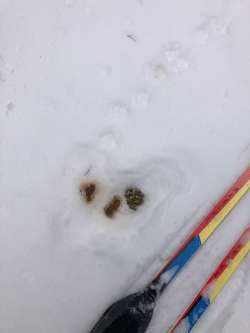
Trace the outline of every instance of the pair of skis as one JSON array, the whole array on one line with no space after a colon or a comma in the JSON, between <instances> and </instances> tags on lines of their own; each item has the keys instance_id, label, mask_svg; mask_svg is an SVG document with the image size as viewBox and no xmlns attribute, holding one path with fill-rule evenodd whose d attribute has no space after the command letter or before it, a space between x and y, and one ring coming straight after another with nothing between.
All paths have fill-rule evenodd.
<instances>
[{"instance_id":1,"label":"pair of skis","mask_svg":"<svg viewBox=\"0 0 250 333\"><path fill-rule=\"evenodd\" d=\"M243 232L240 237L235 243L205 283L201 289L195 296L188 307L183 312L174 324L169 330L168 333L189 333L209 307L209 306L215 302L218 296L226 284L230 279L246 256L250 251L250 224ZM250 189L250 166L248 168L230 189L215 206L211 213L208 216L194 232L191 237L187 240L179 251L183 253L187 247L187 244L194 242L194 239L198 238L198 244L202 245L221 223L228 214L237 204L240 200Z\"/></svg>"},{"instance_id":2,"label":"pair of skis","mask_svg":"<svg viewBox=\"0 0 250 333\"><path fill-rule=\"evenodd\" d=\"M233 185L215 205L208 214L195 229L185 240L169 260L167 260L160 271L147 286L137 292L124 297L112 304L103 314L90 333L145 333L151 320L158 301L163 292L169 285L180 271L203 245L250 189L250 165ZM220 291L244 258L250 249L249 229L247 229L229 252L198 294L195 297L192 302L179 318L175 324L170 328L169 333L186 333L190 332L203 313L204 313L210 304L214 302Z\"/></svg>"}]
</instances>

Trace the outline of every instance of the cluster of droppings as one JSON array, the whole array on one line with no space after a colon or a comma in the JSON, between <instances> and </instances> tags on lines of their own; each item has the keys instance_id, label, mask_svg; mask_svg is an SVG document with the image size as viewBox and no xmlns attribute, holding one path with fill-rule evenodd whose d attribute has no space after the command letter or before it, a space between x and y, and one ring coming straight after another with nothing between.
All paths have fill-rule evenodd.
<instances>
[{"instance_id":1,"label":"cluster of droppings","mask_svg":"<svg viewBox=\"0 0 250 333\"><path fill-rule=\"evenodd\" d=\"M131 210L136 211L139 206L143 205L145 196L143 192L139 188L135 187L128 187L124 192L124 199L122 195L114 194L104 207L102 210L106 217L110 218L114 218L117 214L121 207L124 201L126 201L127 205ZM97 192L99 192L99 186L94 182L81 182L79 186L79 190L81 197L88 205L98 200Z\"/></svg>"}]
</instances>

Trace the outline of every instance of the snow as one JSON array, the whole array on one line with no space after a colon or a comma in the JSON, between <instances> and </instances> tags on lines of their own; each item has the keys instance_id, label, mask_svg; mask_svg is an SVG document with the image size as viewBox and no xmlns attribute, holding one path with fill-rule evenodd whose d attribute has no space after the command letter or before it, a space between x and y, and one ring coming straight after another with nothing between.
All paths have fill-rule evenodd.
<instances>
[{"instance_id":1,"label":"snow","mask_svg":"<svg viewBox=\"0 0 250 333\"><path fill-rule=\"evenodd\" d=\"M189 320L182 320L180 324L178 326L175 331L177 333L188 333L190 329L190 325L188 321Z\"/></svg>"},{"instance_id":2,"label":"snow","mask_svg":"<svg viewBox=\"0 0 250 333\"><path fill-rule=\"evenodd\" d=\"M169 270L168 270L161 275L161 278L162 282L165 282L163 283L168 284L176 273L179 268L178 266L174 266L174 267Z\"/></svg>"},{"instance_id":3,"label":"snow","mask_svg":"<svg viewBox=\"0 0 250 333\"><path fill-rule=\"evenodd\" d=\"M162 258L168 256L223 192L250 162L250 94L249 0L174 1L154 0L100 1L95 0L37 1L0 0L0 198L0 290L2 302L0 309L0 333L50 333L54 332L69 333L88 332L104 310L112 301L144 285L161 266ZM249 194L161 298L148 333L164 332L175 320L249 222ZM194 330L201 332L245 333L250 327L249 297L250 293L249 258L244 263L213 306L207 312ZM103 206L112 195L123 193L124 187L137 185L146 193L145 205L133 213L124 205L114 220L107 219L102 212ZM92 206L86 206L79 196L79 181L96 180L99 189L98 196Z\"/></svg>"}]
</instances>

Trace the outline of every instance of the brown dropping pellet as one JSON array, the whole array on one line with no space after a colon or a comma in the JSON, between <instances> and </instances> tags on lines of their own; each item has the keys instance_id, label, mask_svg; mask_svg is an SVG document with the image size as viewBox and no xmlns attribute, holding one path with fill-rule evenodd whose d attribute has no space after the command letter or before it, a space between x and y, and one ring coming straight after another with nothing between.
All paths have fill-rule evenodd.
<instances>
[{"instance_id":1,"label":"brown dropping pellet","mask_svg":"<svg viewBox=\"0 0 250 333\"><path fill-rule=\"evenodd\" d=\"M79 188L81 196L82 196L87 203L89 203L93 201L95 197L96 191L96 184L94 183L82 183Z\"/></svg>"},{"instance_id":2,"label":"brown dropping pellet","mask_svg":"<svg viewBox=\"0 0 250 333\"><path fill-rule=\"evenodd\" d=\"M131 187L126 189L124 194L127 204L131 210L135 210L144 203L145 197L144 193L138 188L136 187Z\"/></svg>"},{"instance_id":3,"label":"brown dropping pellet","mask_svg":"<svg viewBox=\"0 0 250 333\"><path fill-rule=\"evenodd\" d=\"M118 210L121 205L122 201L120 197L116 195L111 199L111 200L104 208L104 212L107 217L112 218L113 218L115 214Z\"/></svg>"}]
</instances>

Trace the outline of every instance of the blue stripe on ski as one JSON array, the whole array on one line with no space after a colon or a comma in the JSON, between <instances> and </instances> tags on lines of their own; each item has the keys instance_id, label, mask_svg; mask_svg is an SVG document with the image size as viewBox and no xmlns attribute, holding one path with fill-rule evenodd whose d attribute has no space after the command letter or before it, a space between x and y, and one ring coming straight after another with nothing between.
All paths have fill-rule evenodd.
<instances>
[{"instance_id":1,"label":"blue stripe on ski","mask_svg":"<svg viewBox=\"0 0 250 333\"><path fill-rule=\"evenodd\" d=\"M161 277L165 283L165 287L170 283L189 260L197 251L201 246L202 245L199 236L197 236L193 238L179 254L169 265L167 265L166 269L162 271L161 276ZM166 274L166 278L164 278L164 274Z\"/></svg>"},{"instance_id":2,"label":"blue stripe on ski","mask_svg":"<svg viewBox=\"0 0 250 333\"><path fill-rule=\"evenodd\" d=\"M210 304L210 302L209 298L202 297L199 298L199 299L192 308L187 315L188 316L184 319L187 321L188 325L187 324L188 329L187 333L189 333L195 325L197 322L207 309Z\"/></svg>"},{"instance_id":3,"label":"blue stripe on ski","mask_svg":"<svg viewBox=\"0 0 250 333\"><path fill-rule=\"evenodd\" d=\"M177 329L178 332L187 333L191 332L197 322L198 322L201 317L205 312L211 303L210 302L209 298L202 296L200 296L192 307L186 315L182 320L183 321L179 322L177 327L175 327L174 331L170 331L173 332Z\"/></svg>"}]
</instances>

